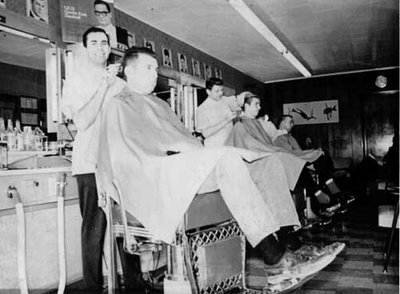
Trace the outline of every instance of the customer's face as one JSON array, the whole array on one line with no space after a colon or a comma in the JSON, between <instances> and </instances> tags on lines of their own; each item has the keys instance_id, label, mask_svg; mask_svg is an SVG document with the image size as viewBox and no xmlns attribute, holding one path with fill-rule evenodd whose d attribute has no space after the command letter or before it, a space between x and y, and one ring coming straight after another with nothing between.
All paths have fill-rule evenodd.
<instances>
[{"instance_id":1,"label":"customer's face","mask_svg":"<svg viewBox=\"0 0 400 294\"><path fill-rule=\"evenodd\" d=\"M95 12L98 23L102 26L106 26L110 24L111 22L111 14L109 10L108 12L107 6L103 4L96 4L94 7Z\"/></svg>"},{"instance_id":2,"label":"customer's face","mask_svg":"<svg viewBox=\"0 0 400 294\"><path fill-rule=\"evenodd\" d=\"M125 69L125 73L129 87L133 90L140 94L146 95L152 93L157 83L158 73L158 64L157 60L153 57L147 54L139 53L138 58L127 65Z\"/></svg>"},{"instance_id":3,"label":"customer's face","mask_svg":"<svg viewBox=\"0 0 400 294\"><path fill-rule=\"evenodd\" d=\"M289 131L290 133L294 126L294 123L293 118L289 117L285 117L281 123L280 128L280 129L284 129L288 131L288 133Z\"/></svg>"},{"instance_id":4,"label":"customer's face","mask_svg":"<svg viewBox=\"0 0 400 294\"><path fill-rule=\"evenodd\" d=\"M246 116L250 117L251 118L256 118L259 112L261 107L260 106L260 99L256 98L252 98L251 103L249 104L245 104L245 112Z\"/></svg>"},{"instance_id":5,"label":"customer's face","mask_svg":"<svg viewBox=\"0 0 400 294\"><path fill-rule=\"evenodd\" d=\"M212 99L217 101L221 99L223 94L223 86L221 85L213 85L211 90L207 89L206 91L209 97Z\"/></svg>"},{"instance_id":6,"label":"customer's face","mask_svg":"<svg viewBox=\"0 0 400 294\"><path fill-rule=\"evenodd\" d=\"M110 46L108 42L108 39L105 33L101 32L92 32L94 33L90 33L87 37L87 42L86 51L88 55L89 60L94 64L99 65L105 65L109 56L110 52Z\"/></svg>"}]
</instances>

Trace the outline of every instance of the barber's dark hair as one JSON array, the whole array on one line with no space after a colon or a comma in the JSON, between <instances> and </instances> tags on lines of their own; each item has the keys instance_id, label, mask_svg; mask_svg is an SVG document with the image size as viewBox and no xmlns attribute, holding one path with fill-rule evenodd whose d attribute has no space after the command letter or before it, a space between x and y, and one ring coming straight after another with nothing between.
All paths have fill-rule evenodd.
<instances>
[{"instance_id":1,"label":"barber's dark hair","mask_svg":"<svg viewBox=\"0 0 400 294\"><path fill-rule=\"evenodd\" d=\"M109 4L109 3L106 2L102 0L95 0L93 7L95 7L95 5L105 5L109 13L110 11L111 13L111 8Z\"/></svg>"},{"instance_id":2,"label":"barber's dark hair","mask_svg":"<svg viewBox=\"0 0 400 294\"><path fill-rule=\"evenodd\" d=\"M108 34L106 33L104 29L96 27L92 27L88 29L84 32L82 39L83 45L85 47L87 47L87 39L89 34L94 33L104 33L106 35L108 43L110 46L110 42Z\"/></svg>"},{"instance_id":3,"label":"barber's dark hair","mask_svg":"<svg viewBox=\"0 0 400 294\"><path fill-rule=\"evenodd\" d=\"M125 73L125 69L127 65L131 63L133 61L137 60L139 54L145 54L150 56L156 59L156 56L154 52L150 49L146 47L139 47L133 46L131 47L125 51L121 64L122 68L122 72ZM124 74L123 74L124 76L126 75Z\"/></svg>"},{"instance_id":4,"label":"barber's dark hair","mask_svg":"<svg viewBox=\"0 0 400 294\"><path fill-rule=\"evenodd\" d=\"M206 89L211 90L214 85L221 86L223 86L223 80L222 80L218 78L212 77L213 78L209 78L206 82Z\"/></svg>"}]
</instances>

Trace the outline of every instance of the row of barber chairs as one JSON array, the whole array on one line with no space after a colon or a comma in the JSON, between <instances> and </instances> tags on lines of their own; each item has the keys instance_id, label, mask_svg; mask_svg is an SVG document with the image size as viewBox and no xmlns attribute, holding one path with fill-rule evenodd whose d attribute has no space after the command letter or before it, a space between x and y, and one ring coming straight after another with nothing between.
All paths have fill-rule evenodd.
<instances>
[{"instance_id":1,"label":"row of barber chairs","mask_svg":"<svg viewBox=\"0 0 400 294\"><path fill-rule=\"evenodd\" d=\"M177 232L174 244L167 245L153 239L152 235L131 215L125 211L123 199L118 199L118 205L114 200L104 193L100 193L106 211L108 224L112 224L107 229L108 249L106 253L108 264L108 293L113 294L118 288L118 276L123 275L116 243L116 238L123 238L124 250L131 254L140 255L142 272L145 276L151 271L166 265L167 269L163 285L163 293L168 294L214 294L232 291L240 293L268 293L268 289L258 290L247 288L245 282L245 268L246 244L245 237L226 206L219 192L215 192L196 195L187 211Z\"/></svg>"}]
</instances>

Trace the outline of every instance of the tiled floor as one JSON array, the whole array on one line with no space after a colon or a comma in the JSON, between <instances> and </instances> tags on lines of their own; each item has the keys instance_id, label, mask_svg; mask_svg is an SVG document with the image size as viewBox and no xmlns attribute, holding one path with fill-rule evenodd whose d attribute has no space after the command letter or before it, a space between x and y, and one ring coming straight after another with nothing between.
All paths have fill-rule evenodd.
<instances>
[{"instance_id":1,"label":"tiled floor","mask_svg":"<svg viewBox=\"0 0 400 294\"><path fill-rule=\"evenodd\" d=\"M312 241L316 243L325 244L337 241L346 243L346 247L332 263L311 280L295 291L297 293L321 294L348 293L354 294L361 293L369 294L388 293L399 294L399 256L398 237L396 233L395 244L392 253L388 273L383 274L383 253L385 249L385 243L388 229L378 228L377 202L371 195L353 203L352 208L346 214L338 216L330 226L320 229L303 232L301 236L306 241ZM261 268L254 264L248 264L247 275L248 284L259 285L263 280Z\"/></svg>"},{"instance_id":2,"label":"tiled floor","mask_svg":"<svg viewBox=\"0 0 400 294\"><path fill-rule=\"evenodd\" d=\"M378 217L378 204L375 197L366 196L354 203L348 212L335 218L332 224L326 227L302 232L301 236L304 241L322 244L326 244L338 241L346 243L346 247L333 262L295 292L301 294L337 294L341 293L358 294L392 294L399 294L399 249L398 234L396 237L388 273L383 274L383 255L386 239L387 229L379 228L377 223ZM262 288L266 282L262 261L247 262L247 285ZM85 293L68 286L66 293ZM135 291L125 291L124 294L131 293L142 293Z\"/></svg>"}]
</instances>

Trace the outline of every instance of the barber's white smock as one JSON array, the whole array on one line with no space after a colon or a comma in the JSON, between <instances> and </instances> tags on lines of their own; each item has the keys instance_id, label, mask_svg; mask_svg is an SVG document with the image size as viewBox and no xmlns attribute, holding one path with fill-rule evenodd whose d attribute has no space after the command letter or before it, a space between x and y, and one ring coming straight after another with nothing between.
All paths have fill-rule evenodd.
<instances>
[{"instance_id":1,"label":"barber's white smock","mask_svg":"<svg viewBox=\"0 0 400 294\"><path fill-rule=\"evenodd\" d=\"M233 111L240 109L240 108L234 96L228 97L223 96L220 100L217 101L208 97L198 108L197 111L197 130L201 132L210 127L217 124L223 120ZM208 147L216 147L225 146L228 138L232 131L233 127L233 123L231 122L224 126L221 130L211 136L205 138L204 145Z\"/></svg>"},{"instance_id":2,"label":"barber's white smock","mask_svg":"<svg viewBox=\"0 0 400 294\"><path fill-rule=\"evenodd\" d=\"M82 125L75 123L78 132L74 140L72 159L72 175L94 173L96 166L96 161L98 150L98 144L100 128L98 117L93 122L89 117L85 117ZM82 73L75 72L64 82L62 99L61 103L62 107L62 111L67 118L72 119L77 115L78 111L85 107L89 107L87 104L92 98L101 83L102 78L102 74L94 75L88 72ZM119 92L126 85L122 79L116 78L114 84L109 87L106 93L102 107L103 109L109 100Z\"/></svg>"}]
</instances>

